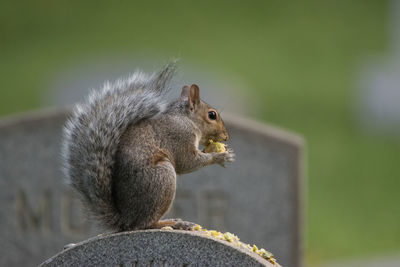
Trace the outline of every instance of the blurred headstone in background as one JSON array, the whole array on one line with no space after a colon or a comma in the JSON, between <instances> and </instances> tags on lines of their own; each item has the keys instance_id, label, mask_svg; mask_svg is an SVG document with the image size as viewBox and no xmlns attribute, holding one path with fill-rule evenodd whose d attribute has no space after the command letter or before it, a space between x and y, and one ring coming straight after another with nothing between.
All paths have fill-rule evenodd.
<instances>
[{"instance_id":1,"label":"blurred headstone in background","mask_svg":"<svg viewBox=\"0 0 400 267\"><path fill-rule=\"evenodd\" d=\"M356 96L357 102L358 114L362 124L368 129L375 132L391 133L400 134L400 41L400 1L392 0L389 7L390 20L389 18L390 57L381 58L377 59L375 58L371 60L362 68L360 76L359 89Z\"/></svg>"},{"instance_id":2,"label":"blurred headstone in background","mask_svg":"<svg viewBox=\"0 0 400 267\"><path fill-rule=\"evenodd\" d=\"M62 248L66 244L87 238L96 234L91 224L86 221L78 198L68 187L63 184L63 177L60 168L60 151L61 131L66 117L64 112L55 112L51 113L43 112L7 120L0 120L0 241L0 266L21 266L36 265Z\"/></svg>"},{"instance_id":3,"label":"blurred headstone in background","mask_svg":"<svg viewBox=\"0 0 400 267\"><path fill-rule=\"evenodd\" d=\"M279 263L285 266L300 266L302 261L303 200L303 141L299 137L276 128L227 114L223 115L231 135L230 143L237 155L237 161L224 168L217 166L210 166L193 173L178 177L178 189L175 201L167 217L179 217L199 223L206 228L235 233L246 243L254 243L274 253ZM61 131L67 115L66 111L55 110L29 114L0 121L0 238L0 266L20 266L38 264L62 249L68 243L81 241L102 232L84 219L84 214L77 196L64 184L60 170L60 153Z\"/></svg>"}]
</instances>

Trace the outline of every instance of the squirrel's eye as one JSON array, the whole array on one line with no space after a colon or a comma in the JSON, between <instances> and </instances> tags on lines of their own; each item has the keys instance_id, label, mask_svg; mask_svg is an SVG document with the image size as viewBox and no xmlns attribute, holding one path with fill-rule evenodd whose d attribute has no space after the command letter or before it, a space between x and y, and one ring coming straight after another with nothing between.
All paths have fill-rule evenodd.
<instances>
[{"instance_id":1,"label":"squirrel's eye","mask_svg":"<svg viewBox=\"0 0 400 267\"><path fill-rule=\"evenodd\" d=\"M208 114L209 119L214 120L216 120L217 116L216 112L214 111L209 111Z\"/></svg>"}]
</instances>

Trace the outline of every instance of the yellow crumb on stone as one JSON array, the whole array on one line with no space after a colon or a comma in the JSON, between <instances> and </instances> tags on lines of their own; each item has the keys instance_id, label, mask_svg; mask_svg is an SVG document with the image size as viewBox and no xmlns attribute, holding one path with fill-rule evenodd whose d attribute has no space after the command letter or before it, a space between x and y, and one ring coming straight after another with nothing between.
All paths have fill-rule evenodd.
<instances>
[{"instance_id":1,"label":"yellow crumb on stone","mask_svg":"<svg viewBox=\"0 0 400 267\"><path fill-rule=\"evenodd\" d=\"M196 224L193 229L193 230L198 231L202 230L201 226L197 224Z\"/></svg>"},{"instance_id":2,"label":"yellow crumb on stone","mask_svg":"<svg viewBox=\"0 0 400 267\"><path fill-rule=\"evenodd\" d=\"M195 225L194 230L197 231L202 232L206 235L211 237L231 243L236 246L253 252L257 254L268 261L272 264L276 264L276 259L274 258L272 253L269 252L262 248L260 250L255 244L252 246L241 242L237 236L229 232L222 233L215 230L208 230L204 228L203 228L199 225Z\"/></svg>"},{"instance_id":3,"label":"yellow crumb on stone","mask_svg":"<svg viewBox=\"0 0 400 267\"><path fill-rule=\"evenodd\" d=\"M272 258L273 256L273 254L269 252L264 249L260 249L258 254L264 258Z\"/></svg>"},{"instance_id":4,"label":"yellow crumb on stone","mask_svg":"<svg viewBox=\"0 0 400 267\"><path fill-rule=\"evenodd\" d=\"M213 230L211 231L211 235L215 237L219 235L219 233L217 231Z\"/></svg>"},{"instance_id":5,"label":"yellow crumb on stone","mask_svg":"<svg viewBox=\"0 0 400 267\"><path fill-rule=\"evenodd\" d=\"M174 229L170 226L165 226L160 229L162 230L172 230Z\"/></svg>"},{"instance_id":6,"label":"yellow crumb on stone","mask_svg":"<svg viewBox=\"0 0 400 267\"><path fill-rule=\"evenodd\" d=\"M253 252L257 252L258 250L257 246L254 244L252 248Z\"/></svg>"},{"instance_id":7,"label":"yellow crumb on stone","mask_svg":"<svg viewBox=\"0 0 400 267\"><path fill-rule=\"evenodd\" d=\"M225 240L232 243L233 241L233 240L230 234L228 233L224 233L224 236Z\"/></svg>"}]
</instances>

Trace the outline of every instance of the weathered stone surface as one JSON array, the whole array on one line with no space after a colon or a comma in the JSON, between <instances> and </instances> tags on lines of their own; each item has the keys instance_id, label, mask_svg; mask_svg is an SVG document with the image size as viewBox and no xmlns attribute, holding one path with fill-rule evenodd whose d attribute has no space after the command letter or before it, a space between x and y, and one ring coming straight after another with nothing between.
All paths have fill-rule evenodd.
<instances>
[{"instance_id":1,"label":"weathered stone surface","mask_svg":"<svg viewBox=\"0 0 400 267\"><path fill-rule=\"evenodd\" d=\"M227 242L208 237L200 233L184 231L171 231L148 230L142 231L127 232L98 237L89 240L76 245L63 251L51 258L45 261L41 266L132 266L136 267L143 266L166 266L266 266L270 267L275 266L279 267L279 264L272 264L254 253L238 248Z\"/></svg>"},{"instance_id":2,"label":"weathered stone surface","mask_svg":"<svg viewBox=\"0 0 400 267\"><path fill-rule=\"evenodd\" d=\"M300 266L302 238L302 154L303 144L301 139L278 129L248 120L223 114L231 135L230 143L237 155L236 161L225 168L218 166L210 166L191 174L178 177L178 188L176 199L170 212L166 217L177 217L196 222L207 228L236 233L245 243L254 243L273 252L280 263L284 266ZM66 118L66 111L43 111L0 121L0 240L0 265L15 266L38 264L55 253L66 244L81 241L102 232L85 220L78 198L63 184L59 159L60 152L61 130Z\"/></svg>"}]
</instances>

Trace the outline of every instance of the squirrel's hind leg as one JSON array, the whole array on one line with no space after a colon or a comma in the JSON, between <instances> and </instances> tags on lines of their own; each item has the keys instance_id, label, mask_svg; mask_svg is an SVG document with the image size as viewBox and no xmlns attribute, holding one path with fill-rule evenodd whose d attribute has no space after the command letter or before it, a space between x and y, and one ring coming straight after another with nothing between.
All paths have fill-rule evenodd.
<instances>
[{"instance_id":1,"label":"squirrel's hind leg","mask_svg":"<svg viewBox=\"0 0 400 267\"><path fill-rule=\"evenodd\" d=\"M119 171L114 175L114 183L115 197L115 202L116 206L120 212L119 231L146 229L151 229L153 225L157 223L168 210L175 196L176 184L176 174L173 166L169 160L159 157L155 162L148 166L141 166L132 168L132 164L122 164L119 162L127 162L128 156L124 161L120 160L115 168Z\"/></svg>"}]
</instances>

